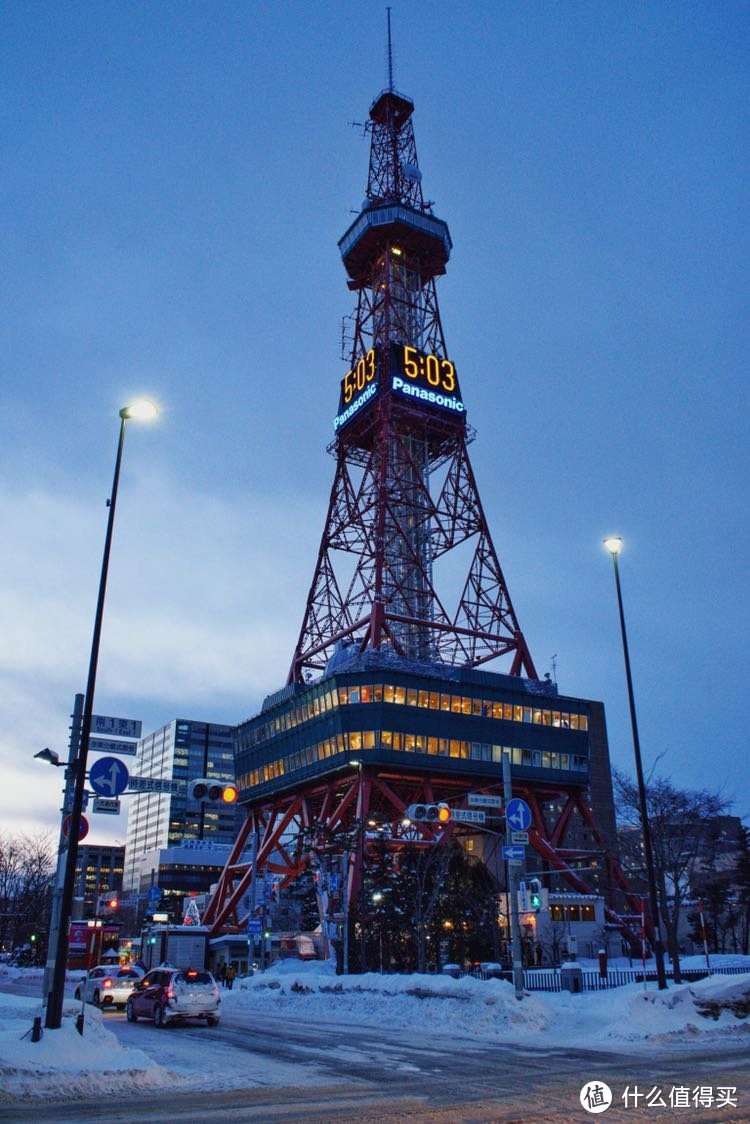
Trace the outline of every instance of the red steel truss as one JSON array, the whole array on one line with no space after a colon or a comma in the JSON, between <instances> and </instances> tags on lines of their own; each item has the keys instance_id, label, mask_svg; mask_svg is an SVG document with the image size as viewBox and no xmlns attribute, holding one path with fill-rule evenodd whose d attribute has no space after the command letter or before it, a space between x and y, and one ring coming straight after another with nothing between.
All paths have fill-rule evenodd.
<instances>
[{"instance_id":1,"label":"red steel truss","mask_svg":"<svg viewBox=\"0 0 750 1124\"><path fill-rule=\"evenodd\" d=\"M307 868L315 844L346 833L355 841L347 853L348 899L356 907L363 862L366 867L372 843L396 852L408 844L436 845L452 833L476 833L476 829L453 822L446 827L423 824L403 825L405 810L411 803L446 801L454 808L466 807L468 792L502 796L502 784L478 785L476 778L462 778L450 773L408 774L382 768L376 770L363 767L347 775L317 779L291 792L276 795L254 805L234 845L202 922L213 932L240 931L248 915L243 903L253 880L253 862L247 855L252 834L257 831L256 875L276 875L281 891ZM621 868L598 827L582 792L536 785L514 785L514 794L525 799L532 811L533 821L528 840L547 871L561 876L578 894L604 893L606 920L618 927L635 948L639 939L617 907L618 898L626 901L628 915L638 915L641 901L632 893ZM566 838L577 815L591 832L599 850L597 863L603 885L600 891L592 887L572 864L577 860L590 860L591 852L566 847ZM562 810L553 817L550 806L562 801ZM370 817L378 823L378 831L367 830Z\"/></svg>"},{"instance_id":2,"label":"red steel truss","mask_svg":"<svg viewBox=\"0 0 750 1124\"><path fill-rule=\"evenodd\" d=\"M367 199L340 244L350 289L357 295L349 351L351 373L371 355L372 392L348 413L340 409L332 452L336 466L319 552L288 679L289 687L320 675L343 646L351 651L384 650L409 660L473 667L504 656L509 674L539 679L511 601L479 495L467 450L473 436L460 403L445 411L396 394L394 354L405 348L449 365L437 298L436 277L444 273L451 247L448 229L423 196L412 124L413 104L390 87L373 102L367 127L371 138ZM247 793L248 814L203 920L214 934L243 927L253 872L276 874L281 890L298 877L311 862L311 843L354 832L359 844L347 852L348 901L355 904L372 842L366 824L375 812L390 849L438 843L448 833L469 831L454 822L446 829L403 827L403 809L418 801L448 800L454 807L466 806L468 791L478 791L477 779L434 770L412 773L380 765L343 776L340 769L263 798ZM544 870L560 876L577 892L596 893L573 864L587 856L566 844L571 826L582 821L595 840L608 917L637 948L638 938L616 907L624 899L628 916L641 910L580 789L538 782L523 784L514 781L514 794L527 800L534 818L529 840ZM246 857L253 835L256 841L255 864ZM501 783L480 790L502 795Z\"/></svg>"},{"instance_id":3,"label":"red steel truss","mask_svg":"<svg viewBox=\"0 0 750 1124\"><path fill-rule=\"evenodd\" d=\"M316 566L289 675L291 683L322 671L338 646L352 644L361 650L389 648L400 656L471 667L507 655L511 674L538 677L516 616L479 496L467 449L473 434L463 417L445 416L389 394L392 346L407 343L424 352L447 357L434 278L444 271L451 242L446 228L423 199L411 118L413 103L391 89L378 96L370 112L371 151L366 206L340 244L351 287L357 294L351 355L352 369L369 349L377 349L381 364L379 393L353 421L341 429L331 447L337 465ZM461 547L464 578L457 581L455 560Z\"/></svg>"}]
</instances>

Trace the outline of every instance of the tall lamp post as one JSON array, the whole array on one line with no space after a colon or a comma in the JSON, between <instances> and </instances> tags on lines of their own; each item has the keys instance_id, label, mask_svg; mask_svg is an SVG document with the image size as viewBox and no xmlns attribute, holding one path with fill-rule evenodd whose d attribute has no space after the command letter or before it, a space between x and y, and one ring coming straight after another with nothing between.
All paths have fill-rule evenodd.
<instances>
[{"instance_id":1,"label":"tall lamp post","mask_svg":"<svg viewBox=\"0 0 750 1124\"><path fill-rule=\"evenodd\" d=\"M622 547L622 539L618 536L610 536L602 540L613 561L620 623L626 675L639 799L640 815L649 894L649 907L652 921L654 940L654 951L659 989L665 989L667 985L660 925L652 844L641 755L625 621L618 564L618 556Z\"/></svg>"},{"instance_id":2,"label":"tall lamp post","mask_svg":"<svg viewBox=\"0 0 750 1124\"><path fill-rule=\"evenodd\" d=\"M56 946L50 953L45 980L51 977L51 989L47 997L45 1025L49 1030L61 1027L65 979L68 955L70 925L81 820L84 796L87 761L92 721L95 686L116 503L126 424L129 419L151 419L159 412L152 402L141 400L119 410L120 428L111 495L108 501L108 516L86 689L80 727L80 743L77 758L70 765L75 769L72 801L69 814L68 841L65 873L60 901Z\"/></svg>"}]
</instances>

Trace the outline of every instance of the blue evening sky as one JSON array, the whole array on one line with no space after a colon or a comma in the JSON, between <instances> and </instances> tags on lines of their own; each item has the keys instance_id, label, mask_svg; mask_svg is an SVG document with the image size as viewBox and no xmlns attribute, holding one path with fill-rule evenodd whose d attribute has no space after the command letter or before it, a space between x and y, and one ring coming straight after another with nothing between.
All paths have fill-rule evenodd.
<instances>
[{"instance_id":1,"label":"blue evening sky","mask_svg":"<svg viewBox=\"0 0 750 1124\"><path fill-rule=\"evenodd\" d=\"M0 820L5 831L56 829L61 775L32 757L45 744L64 754L73 695L84 688L120 407L144 392L163 407L157 424L128 427L95 710L142 719L147 732L178 716L235 724L285 681L313 571L333 474L327 446L338 399L341 318L353 310L336 244L364 197L369 146L356 126L386 81L385 5L328 1L5 2L0 60L2 166L0 348L2 358ZM632 771L632 750L612 567L600 541L609 532L625 537L621 566L644 762L683 787L721 789L742 816L750 814L745 660L747 645L748 119L748 3L393 1L395 85L416 101L414 121L425 193L450 227L455 251L438 289L444 326L476 436L472 464L516 611L540 673L556 669L561 692L605 701L613 764ZM97 817L89 840L125 839L123 821Z\"/></svg>"}]
</instances>

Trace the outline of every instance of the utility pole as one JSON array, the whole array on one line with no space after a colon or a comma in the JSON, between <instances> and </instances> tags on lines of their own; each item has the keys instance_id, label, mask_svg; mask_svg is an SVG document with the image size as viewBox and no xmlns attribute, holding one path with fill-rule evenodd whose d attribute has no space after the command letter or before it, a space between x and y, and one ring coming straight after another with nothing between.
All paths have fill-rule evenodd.
<instances>
[{"instance_id":1,"label":"utility pole","mask_svg":"<svg viewBox=\"0 0 750 1124\"><path fill-rule=\"evenodd\" d=\"M515 997L520 1001L523 997L523 989L524 985L520 927L518 908L518 881L515 867L509 859L507 866L507 875L512 951L512 966ZM512 788L510 764L509 757L503 753L503 780L504 798L506 809L512 797ZM511 829L506 816L505 831L506 845L512 844Z\"/></svg>"},{"instance_id":2,"label":"utility pole","mask_svg":"<svg viewBox=\"0 0 750 1124\"><path fill-rule=\"evenodd\" d=\"M72 810L75 778L80 740L80 729L83 710L84 696L80 693L75 695L70 731L68 761L65 771L65 782L56 873L52 901L47 957L43 980L42 1006L46 1010L52 988L59 941L63 892L68 852L68 837L65 832L65 823Z\"/></svg>"}]
</instances>

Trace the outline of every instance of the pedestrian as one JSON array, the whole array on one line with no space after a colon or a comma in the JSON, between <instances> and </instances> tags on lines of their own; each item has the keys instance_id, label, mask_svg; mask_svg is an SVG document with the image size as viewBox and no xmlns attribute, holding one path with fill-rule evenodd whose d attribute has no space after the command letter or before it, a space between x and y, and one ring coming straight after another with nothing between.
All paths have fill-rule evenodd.
<instances>
[{"instance_id":1,"label":"pedestrian","mask_svg":"<svg viewBox=\"0 0 750 1124\"><path fill-rule=\"evenodd\" d=\"M220 982L222 986L226 986L226 977L227 967L226 963L222 961L218 971L218 977Z\"/></svg>"},{"instance_id":2,"label":"pedestrian","mask_svg":"<svg viewBox=\"0 0 750 1124\"><path fill-rule=\"evenodd\" d=\"M225 978L225 982L227 989L232 990L233 984L236 974L236 970L231 963L226 969Z\"/></svg>"}]
</instances>

